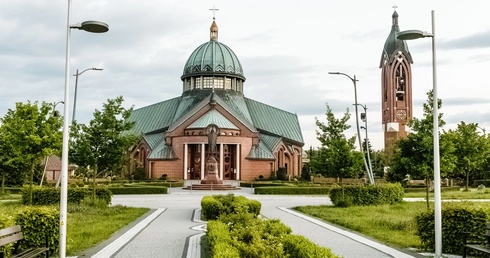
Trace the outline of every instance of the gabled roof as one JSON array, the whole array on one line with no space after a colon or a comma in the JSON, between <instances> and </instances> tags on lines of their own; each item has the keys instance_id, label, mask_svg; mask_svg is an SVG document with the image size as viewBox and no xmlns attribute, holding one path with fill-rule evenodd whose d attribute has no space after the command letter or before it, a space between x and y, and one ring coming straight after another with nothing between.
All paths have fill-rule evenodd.
<instances>
[{"instance_id":1,"label":"gabled roof","mask_svg":"<svg viewBox=\"0 0 490 258\"><path fill-rule=\"evenodd\" d=\"M149 156L148 159L176 159L177 157L172 147L170 146L165 145L165 141L162 140L162 141L157 144L151 151Z\"/></svg>"},{"instance_id":2,"label":"gabled roof","mask_svg":"<svg viewBox=\"0 0 490 258\"><path fill-rule=\"evenodd\" d=\"M229 97L234 94L231 94L227 92L220 91L220 94L213 93L208 91L204 98L201 97L203 96L202 92L196 92L195 97L189 96L184 97L188 101L182 101L182 105L179 105L178 111L187 110L187 112L182 114L178 119L174 121L168 129L169 131L173 130L184 122L191 118L196 112L200 110L211 102L213 102L222 107L242 123L246 127L252 131L257 131L254 125L249 120L245 118L242 114L247 114L249 118L250 116L247 108L241 109L238 111L233 108L233 106L238 107L242 107L244 105L235 105L240 102L236 100L240 98ZM190 102L194 103L194 106L189 105ZM197 100L201 100L201 102L195 103ZM181 108L181 106L185 106L187 108ZM220 97L220 95L224 97L224 99ZM185 95L190 95L188 94L182 94ZM226 99L227 101L223 100ZM229 105L231 104L234 106Z\"/></svg>"},{"instance_id":3,"label":"gabled roof","mask_svg":"<svg viewBox=\"0 0 490 258\"><path fill-rule=\"evenodd\" d=\"M132 114L128 120L131 122L136 122L130 133L137 134L144 134L156 131L161 130L170 126L172 122L172 119L179 104L181 97L177 97L148 106L138 109L133 110Z\"/></svg>"},{"instance_id":4,"label":"gabled roof","mask_svg":"<svg viewBox=\"0 0 490 258\"><path fill-rule=\"evenodd\" d=\"M275 157L270 149L261 141L258 146L252 146L248 155L246 158L249 159L275 159Z\"/></svg>"},{"instance_id":5,"label":"gabled roof","mask_svg":"<svg viewBox=\"0 0 490 258\"><path fill-rule=\"evenodd\" d=\"M256 101L251 99L245 98L249 111L252 117L253 123L260 131L265 131L275 135L284 137L295 142L299 144L303 144L303 138L297 115L262 103Z\"/></svg>"},{"instance_id":6,"label":"gabled roof","mask_svg":"<svg viewBox=\"0 0 490 258\"><path fill-rule=\"evenodd\" d=\"M235 125L215 109L212 109L204 115L187 127L188 129L201 128L206 128L209 124L214 124L218 126L218 128L233 129L238 129Z\"/></svg>"},{"instance_id":7,"label":"gabled roof","mask_svg":"<svg viewBox=\"0 0 490 258\"><path fill-rule=\"evenodd\" d=\"M291 141L300 145L304 144L302 134L297 115L245 97L239 92L220 90L215 92L201 90L185 92L182 96L134 110L129 120L136 123L130 133L143 135L152 150L151 158L174 157L173 150L167 150L164 143L163 133L173 130L189 119L200 110L211 103L218 105L228 112L247 128L253 132L261 132L261 144L254 151L258 157L269 158L272 154L271 150L279 140ZM188 128L204 128L210 124L217 124L220 128L238 129L238 125L233 123L217 110L213 109L192 123ZM162 152L158 154L155 152L159 147ZM268 152L269 154L259 154Z\"/></svg>"}]
</instances>

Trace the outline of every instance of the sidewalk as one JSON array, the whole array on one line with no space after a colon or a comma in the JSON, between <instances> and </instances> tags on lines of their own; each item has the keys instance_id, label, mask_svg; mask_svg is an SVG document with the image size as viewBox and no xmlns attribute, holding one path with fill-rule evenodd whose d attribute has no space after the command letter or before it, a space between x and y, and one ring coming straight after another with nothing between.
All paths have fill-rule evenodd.
<instances>
[{"instance_id":1,"label":"sidewalk","mask_svg":"<svg viewBox=\"0 0 490 258\"><path fill-rule=\"evenodd\" d=\"M205 223L200 220L200 202L203 196L214 194L228 194L228 191L192 191L172 188L170 194L164 195L113 195L113 205L118 204L137 207L147 207L152 209L145 217L121 230L110 239L84 253L79 257L139 257L200 258L200 237L204 235ZM394 257L398 258L423 257L417 254L394 249L355 233L315 219L289 209L296 206L331 204L329 197L309 196L289 196L253 195L250 188L243 188L231 192L236 195L242 195L260 201L262 205L261 214L266 217L279 219L293 230L293 233L303 235L317 244L330 248L333 253L346 258L369 257Z\"/></svg>"}]
</instances>

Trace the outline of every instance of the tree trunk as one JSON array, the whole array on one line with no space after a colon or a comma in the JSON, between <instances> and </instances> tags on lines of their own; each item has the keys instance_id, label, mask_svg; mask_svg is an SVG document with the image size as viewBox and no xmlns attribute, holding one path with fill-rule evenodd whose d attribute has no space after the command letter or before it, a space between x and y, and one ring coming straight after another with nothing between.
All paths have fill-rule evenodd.
<instances>
[{"instance_id":1,"label":"tree trunk","mask_svg":"<svg viewBox=\"0 0 490 258\"><path fill-rule=\"evenodd\" d=\"M27 204L32 205L33 188L33 186L34 172L35 164L36 163L32 162L30 172L30 176L29 193L29 203Z\"/></svg>"},{"instance_id":2,"label":"tree trunk","mask_svg":"<svg viewBox=\"0 0 490 258\"><path fill-rule=\"evenodd\" d=\"M469 183L469 173L470 172L466 171L466 186L465 191L468 191Z\"/></svg>"},{"instance_id":3,"label":"tree trunk","mask_svg":"<svg viewBox=\"0 0 490 258\"><path fill-rule=\"evenodd\" d=\"M0 193L1 195L5 194L5 173L6 172L2 173L2 180L1 184Z\"/></svg>"},{"instance_id":4,"label":"tree trunk","mask_svg":"<svg viewBox=\"0 0 490 258\"><path fill-rule=\"evenodd\" d=\"M98 172L98 166L96 165L94 167L93 176L92 197L92 201L94 206L96 202L96 179Z\"/></svg>"},{"instance_id":5,"label":"tree trunk","mask_svg":"<svg viewBox=\"0 0 490 258\"><path fill-rule=\"evenodd\" d=\"M427 209L430 209L429 202L429 189L430 187L429 182L429 178L427 178L425 179L426 183L426 201Z\"/></svg>"}]
</instances>

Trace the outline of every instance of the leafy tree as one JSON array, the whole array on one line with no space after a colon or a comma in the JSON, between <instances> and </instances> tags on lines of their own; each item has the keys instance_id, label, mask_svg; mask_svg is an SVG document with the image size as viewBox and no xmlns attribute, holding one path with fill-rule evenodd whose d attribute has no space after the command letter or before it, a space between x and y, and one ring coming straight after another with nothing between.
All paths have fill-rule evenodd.
<instances>
[{"instance_id":1,"label":"leafy tree","mask_svg":"<svg viewBox=\"0 0 490 258\"><path fill-rule=\"evenodd\" d=\"M413 132L406 137L397 141L395 153L392 162L390 172L389 179L393 181L402 181L408 174L413 178L421 178L426 180L426 193L427 207L429 207L428 199L430 178L433 178L433 161L434 157L433 152L433 93L429 90L427 102L423 104L424 117L421 119L414 118L408 123ZM452 146L450 141L445 137L440 137L440 158L441 176L454 168L454 157L452 154ZM438 122L441 128L445 123L442 119L442 113L439 113ZM442 101L438 98L438 108L442 107Z\"/></svg>"},{"instance_id":2,"label":"leafy tree","mask_svg":"<svg viewBox=\"0 0 490 258\"><path fill-rule=\"evenodd\" d=\"M305 164L302 166L301 179L301 180L308 181L310 181L311 180L310 175L310 166L309 164Z\"/></svg>"},{"instance_id":3,"label":"leafy tree","mask_svg":"<svg viewBox=\"0 0 490 258\"><path fill-rule=\"evenodd\" d=\"M319 150L320 158L322 159L316 160L322 165L327 176L339 177L342 185L342 177L356 177L362 173L362 165L363 167L362 155L360 152L356 152L354 144L356 135L348 139L343 132L351 127L347 123L350 117L348 108L341 119L336 119L336 118L328 104L326 106L327 110L326 115L327 123L320 122L315 116L316 124L320 130L316 130L317 138L322 146Z\"/></svg>"},{"instance_id":4,"label":"leafy tree","mask_svg":"<svg viewBox=\"0 0 490 258\"><path fill-rule=\"evenodd\" d=\"M383 178L384 176L385 158L385 152L381 150L375 150L377 151L373 151L370 157L371 159L371 163L374 177Z\"/></svg>"},{"instance_id":5,"label":"leafy tree","mask_svg":"<svg viewBox=\"0 0 490 258\"><path fill-rule=\"evenodd\" d=\"M477 130L478 124L472 123L467 124L463 121L458 125L456 130L449 130L448 134L451 136L451 140L454 145L454 148L456 160L456 166L455 171L457 176L463 176L466 182L465 189L468 190L470 176L474 177L475 174L483 165L489 152L489 146L486 139L478 134Z\"/></svg>"},{"instance_id":6,"label":"leafy tree","mask_svg":"<svg viewBox=\"0 0 490 258\"><path fill-rule=\"evenodd\" d=\"M71 162L83 167L89 168L92 172L93 182L93 199L95 202L96 182L97 175L103 172L116 171L122 169L124 161L124 156L128 148L134 144L136 137L125 133L134 126L134 122L128 122L127 120L132 112L132 108L128 109L122 108L123 98L118 96L116 99L108 99L107 103L103 104L103 111L95 110L94 117L88 125L74 123L71 128L71 138L69 158Z\"/></svg>"},{"instance_id":7,"label":"leafy tree","mask_svg":"<svg viewBox=\"0 0 490 258\"><path fill-rule=\"evenodd\" d=\"M29 102L25 104L20 102L16 104L16 110L9 109L6 115L0 121L2 125L0 128L0 151L3 155L0 158L0 165L2 173L2 182L7 178L22 185L25 181L27 175L29 184L29 204L32 204L32 187L35 176L35 171L44 157L60 151L62 140L62 133L60 130L62 126L62 119L53 115L51 104L44 102L39 106L37 101L33 103Z\"/></svg>"}]
</instances>

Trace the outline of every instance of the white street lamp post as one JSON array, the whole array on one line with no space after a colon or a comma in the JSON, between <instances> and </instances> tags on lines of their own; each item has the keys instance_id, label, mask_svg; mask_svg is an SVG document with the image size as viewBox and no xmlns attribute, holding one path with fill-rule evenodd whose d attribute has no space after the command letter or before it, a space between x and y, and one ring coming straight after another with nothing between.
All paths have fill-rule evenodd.
<instances>
[{"instance_id":1,"label":"white street lamp post","mask_svg":"<svg viewBox=\"0 0 490 258\"><path fill-rule=\"evenodd\" d=\"M365 125L363 128L361 125L361 129L365 129L366 148L368 164L371 175L374 177L374 174L372 168L371 160L370 156L369 141L368 135L367 116L367 106L362 104L357 104L360 106L364 109L364 119L363 119L361 114L361 119L364 121Z\"/></svg>"},{"instance_id":2,"label":"white street lamp post","mask_svg":"<svg viewBox=\"0 0 490 258\"><path fill-rule=\"evenodd\" d=\"M441 202L441 186L439 146L438 109L437 79L436 60L435 33L435 12L433 9L431 13L432 33L423 32L418 30L409 30L400 32L397 38L403 40L409 40L427 37L432 37L432 57L433 79L433 129L434 173L434 209L435 215L434 219L435 225L435 257L442 257L442 225Z\"/></svg>"},{"instance_id":3,"label":"white street lamp post","mask_svg":"<svg viewBox=\"0 0 490 258\"><path fill-rule=\"evenodd\" d=\"M65 72L64 99L64 110L63 127L62 150L61 178L60 209L60 227L59 250L59 258L66 258L66 240L67 218L67 198L68 176L68 153L69 131L69 80L70 58L70 47L71 29L75 28L77 29L95 33L103 33L108 31L109 29L108 25L102 22L96 21L86 21L80 24L70 25L71 5L71 0L68 0L67 24L66 49Z\"/></svg>"},{"instance_id":4,"label":"white street lamp post","mask_svg":"<svg viewBox=\"0 0 490 258\"><path fill-rule=\"evenodd\" d=\"M329 72L329 74L338 75L343 75L347 77L352 81L354 86L355 99L355 103L356 123L357 133L360 151L361 151L363 157L365 168L369 178L370 184L374 184L374 178L371 173L369 169L363 149L361 140L359 122L358 110L357 95L356 83L358 80L357 81L355 74L353 78L348 75L344 73L338 72Z\"/></svg>"},{"instance_id":5,"label":"white street lamp post","mask_svg":"<svg viewBox=\"0 0 490 258\"><path fill-rule=\"evenodd\" d=\"M99 71L104 70L100 68L91 67L93 68L88 68L79 73L77 68L76 73L76 74L72 75L76 77L75 82L74 100L73 106L73 110L72 121L77 121L75 120L76 110L77 93L78 81L78 77L85 72L90 70L94 70Z\"/></svg>"}]
</instances>

